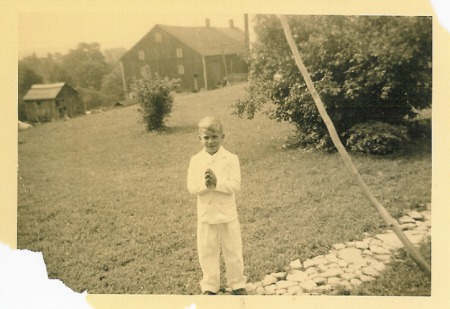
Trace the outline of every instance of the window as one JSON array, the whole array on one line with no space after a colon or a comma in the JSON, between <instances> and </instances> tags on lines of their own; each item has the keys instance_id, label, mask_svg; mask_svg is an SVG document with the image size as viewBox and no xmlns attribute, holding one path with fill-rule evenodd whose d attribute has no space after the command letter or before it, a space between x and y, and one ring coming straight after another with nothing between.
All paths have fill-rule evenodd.
<instances>
[{"instance_id":1,"label":"window","mask_svg":"<svg viewBox=\"0 0 450 309\"><path fill-rule=\"evenodd\" d=\"M184 75L184 65L178 65L178 74L180 75Z\"/></svg>"},{"instance_id":2,"label":"window","mask_svg":"<svg viewBox=\"0 0 450 309\"><path fill-rule=\"evenodd\" d=\"M140 50L138 54L139 60L145 60L145 54L144 50Z\"/></svg>"},{"instance_id":3,"label":"window","mask_svg":"<svg viewBox=\"0 0 450 309\"><path fill-rule=\"evenodd\" d=\"M156 32L155 37L156 42L161 42L162 40L162 38L161 33L157 33Z\"/></svg>"},{"instance_id":4,"label":"window","mask_svg":"<svg viewBox=\"0 0 450 309\"><path fill-rule=\"evenodd\" d=\"M183 50L181 48L177 48L176 51L177 58L183 58Z\"/></svg>"}]
</instances>

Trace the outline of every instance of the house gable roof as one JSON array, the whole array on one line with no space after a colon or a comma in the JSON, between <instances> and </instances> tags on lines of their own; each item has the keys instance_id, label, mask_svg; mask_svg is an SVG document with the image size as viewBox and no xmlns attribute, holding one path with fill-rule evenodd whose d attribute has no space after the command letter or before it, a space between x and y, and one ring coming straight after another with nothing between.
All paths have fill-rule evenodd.
<instances>
[{"instance_id":1,"label":"house gable roof","mask_svg":"<svg viewBox=\"0 0 450 309\"><path fill-rule=\"evenodd\" d=\"M157 29L165 32L174 37L184 44L203 56L209 56L227 54L236 54L243 53L245 49L245 39L244 32L240 29L236 27L231 28L209 27L185 27L156 24L149 32L124 55L121 57L124 58L132 50L138 46L152 33Z\"/></svg>"},{"instance_id":2,"label":"house gable roof","mask_svg":"<svg viewBox=\"0 0 450 309\"><path fill-rule=\"evenodd\" d=\"M37 84L33 85L23 98L24 101L54 99L57 97L61 90L66 84L67 83L61 82L63 83L43 84Z\"/></svg>"},{"instance_id":3,"label":"house gable roof","mask_svg":"<svg viewBox=\"0 0 450 309\"><path fill-rule=\"evenodd\" d=\"M244 34L241 29L235 28L199 27L182 27L162 25L157 25L155 26L170 34L203 56L221 55L222 53L227 54L231 54L242 53L244 50ZM241 41L236 39L242 37Z\"/></svg>"}]
</instances>

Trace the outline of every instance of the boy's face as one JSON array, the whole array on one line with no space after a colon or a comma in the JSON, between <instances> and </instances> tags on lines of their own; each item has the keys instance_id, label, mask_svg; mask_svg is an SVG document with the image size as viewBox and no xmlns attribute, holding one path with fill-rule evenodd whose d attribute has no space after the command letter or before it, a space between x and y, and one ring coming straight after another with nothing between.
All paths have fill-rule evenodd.
<instances>
[{"instance_id":1,"label":"boy's face","mask_svg":"<svg viewBox=\"0 0 450 309\"><path fill-rule=\"evenodd\" d=\"M216 153L219 149L222 141L223 141L225 135L221 132L214 131L210 130L201 129L200 131L199 138L202 144L207 152L212 155Z\"/></svg>"}]
</instances>

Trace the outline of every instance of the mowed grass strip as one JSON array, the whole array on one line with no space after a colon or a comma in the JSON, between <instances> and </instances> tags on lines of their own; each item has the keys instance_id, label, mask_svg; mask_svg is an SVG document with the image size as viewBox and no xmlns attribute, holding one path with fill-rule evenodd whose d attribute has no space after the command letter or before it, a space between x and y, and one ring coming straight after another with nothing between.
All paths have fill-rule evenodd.
<instances>
[{"instance_id":1,"label":"mowed grass strip","mask_svg":"<svg viewBox=\"0 0 450 309\"><path fill-rule=\"evenodd\" d=\"M326 154L287 150L282 147L292 129L289 125L272 121L260 114L252 121L231 116L230 104L245 94L244 85L238 85L212 91L192 94L176 94L173 112L167 123L169 130L159 133L145 133L136 105L72 119L68 121L44 124L19 133L18 210L18 247L43 252L50 278L59 278L72 289L91 293L196 294L200 292L198 283L201 277L196 250L196 201L186 190L186 175L190 157L201 149L197 136L197 121L205 115L216 115L223 120L226 136L224 147L240 156L242 175L242 190L237 196L238 208L243 236L245 272L250 282L260 280L265 274L282 270L294 259L304 259L327 252L334 243L362 239L365 233L377 233L386 226L348 174L338 154ZM416 143L414 149L400 156L388 157L357 156L353 159L369 186L394 217L399 217L408 209L422 209L431 199L431 149L429 143Z\"/></svg>"}]
</instances>

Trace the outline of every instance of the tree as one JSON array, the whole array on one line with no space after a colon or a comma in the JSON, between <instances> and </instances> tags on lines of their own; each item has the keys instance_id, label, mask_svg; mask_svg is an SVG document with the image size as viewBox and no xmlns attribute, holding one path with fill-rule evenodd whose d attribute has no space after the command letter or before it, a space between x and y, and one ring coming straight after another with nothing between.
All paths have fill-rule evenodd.
<instances>
[{"instance_id":1,"label":"tree","mask_svg":"<svg viewBox=\"0 0 450 309\"><path fill-rule=\"evenodd\" d=\"M372 121L380 121L396 125L401 124L405 116L414 117L414 109L421 109L431 106L431 20L425 17L349 16L290 16L290 27L305 64L319 94L339 133L345 138L344 133L357 124ZM272 102L276 105L269 115L275 120L292 122L297 127L302 145L312 145L316 148L327 148L331 144L325 127L295 63L283 34L281 26L276 17L259 15L256 19L255 33L259 37L247 59L249 63L249 96L234 103L234 112L242 117L245 113L250 119L267 102Z\"/></svg>"},{"instance_id":2,"label":"tree","mask_svg":"<svg viewBox=\"0 0 450 309\"><path fill-rule=\"evenodd\" d=\"M18 70L18 95L19 101L21 101L23 97L33 84L39 84L43 82L43 78L39 75L36 73L26 65L20 62L19 61Z\"/></svg>"},{"instance_id":3,"label":"tree","mask_svg":"<svg viewBox=\"0 0 450 309\"><path fill-rule=\"evenodd\" d=\"M119 101L125 99L125 93L123 88L123 84L121 70L120 66L116 65L110 73L104 76L102 82L101 91L104 95L106 97L110 100L115 101Z\"/></svg>"},{"instance_id":4,"label":"tree","mask_svg":"<svg viewBox=\"0 0 450 309\"><path fill-rule=\"evenodd\" d=\"M19 61L18 68L18 116L19 120L23 121L27 120L24 104L22 100L23 96L26 94L33 84L39 84L43 82L43 78L32 70L26 65L20 62Z\"/></svg>"},{"instance_id":5,"label":"tree","mask_svg":"<svg viewBox=\"0 0 450 309\"><path fill-rule=\"evenodd\" d=\"M98 91L101 89L102 80L104 75L108 73L109 68L100 49L100 45L97 43L79 43L76 49L71 49L67 54L63 56L61 61L64 69L67 72L71 75L75 87L84 88L92 88Z\"/></svg>"}]
</instances>

